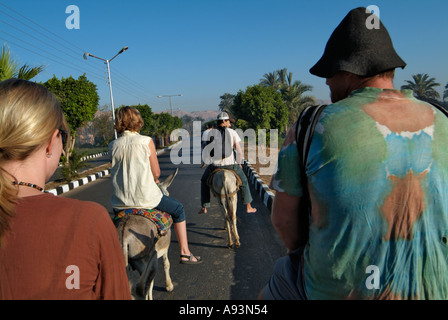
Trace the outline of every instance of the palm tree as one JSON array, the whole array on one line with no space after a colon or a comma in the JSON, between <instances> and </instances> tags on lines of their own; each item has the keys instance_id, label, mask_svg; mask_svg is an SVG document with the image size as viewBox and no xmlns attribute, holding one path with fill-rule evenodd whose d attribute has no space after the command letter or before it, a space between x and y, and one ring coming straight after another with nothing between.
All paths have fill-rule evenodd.
<instances>
[{"instance_id":1,"label":"palm tree","mask_svg":"<svg viewBox=\"0 0 448 320\"><path fill-rule=\"evenodd\" d=\"M278 89L280 85L278 75L278 70L276 70L273 72L265 73L262 79L260 79L260 84L264 86L264 87L268 87L270 86L276 89Z\"/></svg>"},{"instance_id":2,"label":"palm tree","mask_svg":"<svg viewBox=\"0 0 448 320\"><path fill-rule=\"evenodd\" d=\"M280 85L280 87L284 87L282 86L286 85L287 72L287 68L283 68L283 69L277 71L278 79L278 81Z\"/></svg>"},{"instance_id":3,"label":"palm tree","mask_svg":"<svg viewBox=\"0 0 448 320\"><path fill-rule=\"evenodd\" d=\"M12 78L17 78L22 79L29 80L33 78L43 71L45 67L44 66L32 67L26 64L22 66L15 60L12 58L11 54L10 49L3 46L2 49L0 59L0 81L6 80Z\"/></svg>"},{"instance_id":4,"label":"palm tree","mask_svg":"<svg viewBox=\"0 0 448 320\"><path fill-rule=\"evenodd\" d=\"M287 70L286 68L282 68L284 69L272 71L274 72L265 73L262 79L260 79L260 84L264 86L265 87L272 87L277 90L282 89L280 88L286 84L286 80Z\"/></svg>"},{"instance_id":5,"label":"palm tree","mask_svg":"<svg viewBox=\"0 0 448 320\"><path fill-rule=\"evenodd\" d=\"M401 89L409 89L413 91L415 97L422 100L435 99L440 98L440 94L433 88L441 85L439 83L435 82L435 78L429 78L429 75L425 73L426 74L421 74L413 75L413 81L406 80L407 84L402 86Z\"/></svg>"},{"instance_id":6,"label":"palm tree","mask_svg":"<svg viewBox=\"0 0 448 320\"><path fill-rule=\"evenodd\" d=\"M270 86L279 91L282 95L283 100L289 109L289 125L292 125L297 119L301 111L310 105L315 104L315 97L304 95L305 92L312 91L312 86L305 84L300 81L293 81L293 72L287 72L287 68L283 68L283 69L268 73L260 80L260 84L266 87Z\"/></svg>"},{"instance_id":7,"label":"palm tree","mask_svg":"<svg viewBox=\"0 0 448 320\"><path fill-rule=\"evenodd\" d=\"M292 77L292 72L289 72L287 79L287 83L282 87L280 91L282 95L284 101L290 111L289 114L289 125L292 125L297 119L301 111L310 105L315 104L315 98L311 96L305 95L303 94L308 91L312 91L312 86L303 83L297 80L293 82Z\"/></svg>"}]
</instances>

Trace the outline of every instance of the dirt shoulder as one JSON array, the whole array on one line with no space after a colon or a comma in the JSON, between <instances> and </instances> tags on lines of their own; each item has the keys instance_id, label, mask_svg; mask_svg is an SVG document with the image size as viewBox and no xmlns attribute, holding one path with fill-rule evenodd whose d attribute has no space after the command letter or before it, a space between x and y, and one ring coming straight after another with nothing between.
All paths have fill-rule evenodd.
<instances>
[{"instance_id":1,"label":"dirt shoulder","mask_svg":"<svg viewBox=\"0 0 448 320\"><path fill-rule=\"evenodd\" d=\"M272 176L275 172L279 149L277 148L271 148L267 146L259 146L257 147L252 145L250 146L246 143L240 145L243 149L244 157L250 165L258 174L263 182L268 186L269 186Z\"/></svg>"}]
</instances>

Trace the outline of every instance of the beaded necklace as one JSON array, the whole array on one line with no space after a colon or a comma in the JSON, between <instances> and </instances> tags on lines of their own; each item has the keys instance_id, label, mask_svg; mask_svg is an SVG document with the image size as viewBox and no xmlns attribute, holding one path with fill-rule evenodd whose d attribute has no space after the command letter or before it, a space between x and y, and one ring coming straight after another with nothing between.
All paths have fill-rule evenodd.
<instances>
[{"instance_id":1,"label":"beaded necklace","mask_svg":"<svg viewBox=\"0 0 448 320\"><path fill-rule=\"evenodd\" d=\"M13 181L12 183L13 185L17 185L29 187L34 188L42 192L45 192L43 188L35 184L23 182L21 181L15 182L17 181Z\"/></svg>"}]
</instances>

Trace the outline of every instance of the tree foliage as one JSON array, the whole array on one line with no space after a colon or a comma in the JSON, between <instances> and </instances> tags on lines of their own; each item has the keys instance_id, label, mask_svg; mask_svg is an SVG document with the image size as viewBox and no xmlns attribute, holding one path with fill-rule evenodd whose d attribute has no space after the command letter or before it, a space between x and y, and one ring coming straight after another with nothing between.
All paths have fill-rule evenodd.
<instances>
[{"instance_id":1,"label":"tree foliage","mask_svg":"<svg viewBox=\"0 0 448 320\"><path fill-rule=\"evenodd\" d=\"M142 118L144 122L144 124L140 132L143 135L151 136L154 130L154 115L151 108L148 104L143 104L145 105L137 104L139 105L129 106L135 108L139 111Z\"/></svg>"},{"instance_id":2,"label":"tree foliage","mask_svg":"<svg viewBox=\"0 0 448 320\"><path fill-rule=\"evenodd\" d=\"M231 110L231 108L234 102L235 95L228 93L224 93L224 94L220 96L221 101L219 104L219 110L226 112L230 112Z\"/></svg>"},{"instance_id":3,"label":"tree foliage","mask_svg":"<svg viewBox=\"0 0 448 320\"><path fill-rule=\"evenodd\" d=\"M172 116L168 113L158 113L160 114L153 113L151 107L146 104L143 105L139 104L137 105L130 105L129 107L135 108L139 111L142 118L144 122L144 124L140 131L140 134L149 136L153 137L155 141L156 147L162 147L170 143L170 135L172 131L178 128L182 128L182 120L176 116Z\"/></svg>"},{"instance_id":4,"label":"tree foliage","mask_svg":"<svg viewBox=\"0 0 448 320\"><path fill-rule=\"evenodd\" d=\"M312 91L312 86L308 85L297 80L293 81L293 72L288 73L286 68L283 69L268 73L260 80L260 84L266 87L271 87L279 91L282 95L283 100L288 108L289 112L288 126L291 126L297 119L301 111L308 106L315 104L315 98L304 94L308 91Z\"/></svg>"},{"instance_id":5,"label":"tree foliage","mask_svg":"<svg viewBox=\"0 0 448 320\"><path fill-rule=\"evenodd\" d=\"M98 109L99 96L98 95L96 85L88 80L84 74L77 79L75 79L71 76L67 78L63 78L59 79L54 76L43 84L46 88L54 94L57 98L65 115L68 124L70 128L70 133L72 137L70 145L67 150L64 150L64 153L67 157L67 162L74 145L77 129L83 126L89 121L93 120L95 114Z\"/></svg>"},{"instance_id":6,"label":"tree foliage","mask_svg":"<svg viewBox=\"0 0 448 320\"><path fill-rule=\"evenodd\" d=\"M271 87L264 87L261 84L259 85L248 86L244 92L240 90L235 97L233 106L232 107L232 113L236 118L244 120L247 127L252 128L256 130L261 129L277 129L281 130L286 126L288 119L288 110L282 98L282 95L275 89Z\"/></svg>"},{"instance_id":7,"label":"tree foliage","mask_svg":"<svg viewBox=\"0 0 448 320\"><path fill-rule=\"evenodd\" d=\"M20 79L29 80L33 78L43 71L45 68L43 65L35 67L32 67L26 64L21 66L19 62L13 58L10 49L3 45L0 58L0 82L12 78L16 78Z\"/></svg>"},{"instance_id":8,"label":"tree foliage","mask_svg":"<svg viewBox=\"0 0 448 320\"><path fill-rule=\"evenodd\" d=\"M434 88L441 85L434 80L436 79L432 77L430 78L428 74L424 74L417 74L412 76L413 80L406 80L407 84L402 86L401 89L409 89L413 91L414 95L417 99L425 100L430 99L436 99L440 98L440 94Z\"/></svg>"}]
</instances>

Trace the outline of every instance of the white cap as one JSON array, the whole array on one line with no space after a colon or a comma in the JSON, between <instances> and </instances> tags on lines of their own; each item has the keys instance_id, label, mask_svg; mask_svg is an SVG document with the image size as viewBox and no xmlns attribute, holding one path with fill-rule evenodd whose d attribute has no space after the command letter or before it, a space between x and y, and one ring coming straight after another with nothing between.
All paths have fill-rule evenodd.
<instances>
[{"instance_id":1,"label":"white cap","mask_svg":"<svg viewBox=\"0 0 448 320\"><path fill-rule=\"evenodd\" d=\"M221 112L217 117L218 120L227 120L229 119L229 115L225 112Z\"/></svg>"}]
</instances>

